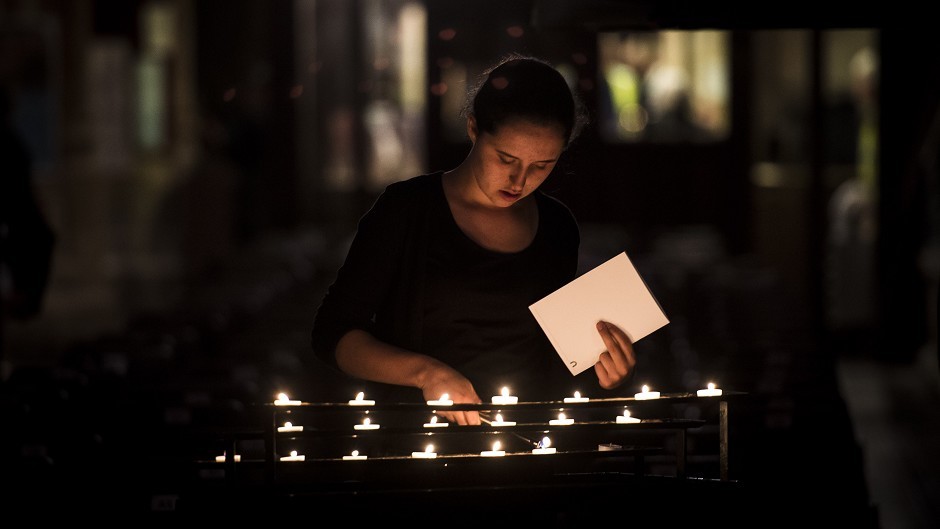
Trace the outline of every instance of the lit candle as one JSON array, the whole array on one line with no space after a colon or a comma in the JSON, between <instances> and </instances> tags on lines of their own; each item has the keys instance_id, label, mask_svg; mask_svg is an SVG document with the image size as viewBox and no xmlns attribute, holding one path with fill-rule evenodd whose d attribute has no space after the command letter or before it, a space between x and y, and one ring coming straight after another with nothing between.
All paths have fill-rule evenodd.
<instances>
[{"instance_id":1,"label":"lit candle","mask_svg":"<svg viewBox=\"0 0 940 529\"><path fill-rule=\"evenodd\" d=\"M571 403L588 402L589 399L581 396L580 392L575 391L573 397L568 397L564 398L564 403Z\"/></svg>"},{"instance_id":2,"label":"lit candle","mask_svg":"<svg viewBox=\"0 0 940 529\"><path fill-rule=\"evenodd\" d=\"M412 452L412 458L423 458L427 459L436 458L437 454L434 452L434 448L432 444L428 444L425 450L421 452Z\"/></svg>"},{"instance_id":3,"label":"lit candle","mask_svg":"<svg viewBox=\"0 0 940 529\"><path fill-rule=\"evenodd\" d=\"M298 432L303 430L303 426L295 426L290 422L285 422L283 426L277 428L278 432Z\"/></svg>"},{"instance_id":4,"label":"lit candle","mask_svg":"<svg viewBox=\"0 0 940 529\"><path fill-rule=\"evenodd\" d=\"M552 454L556 453L556 448L550 446L552 441L547 437L543 437L537 448L533 449L532 452L534 454Z\"/></svg>"},{"instance_id":5,"label":"lit candle","mask_svg":"<svg viewBox=\"0 0 940 529\"><path fill-rule=\"evenodd\" d=\"M491 426L511 426L516 425L516 421L504 421L501 414L497 414L495 420L490 423Z\"/></svg>"},{"instance_id":6,"label":"lit candle","mask_svg":"<svg viewBox=\"0 0 940 529\"><path fill-rule=\"evenodd\" d=\"M428 423L424 423L424 427L428 428L443 427L448 427L450 423L443 422L439 422L437 415L433 415Z\"/></svg>"},{"instance_id":7,"label":"lit candle","mask_svg":"<svg viewBox=\"0 0 940 529\"><path fill-rule=\"evenodd\" d=\"M431 400L427 401L427 404L433 406L453 406L453 401L449 399L449 394L445 393L437 400Z\"/></svg>"},{"instance_id":8,"label":"lit candle","mask_svg":"<svg viewBox=\"0 0 940 529\"><path fill-rule=\"evenodd\" d=\"M274 402L275 405L279 405L283 406L290 405L298 405L302 402L298 400L291 400L286 393L283 392L278 394L277 398Z\"/></svg>"},{"instance_id":9,"label":"lit candle","mask_svg":"<svg viewBox=\"0 0 940 529\"><path fill-rule=\"evenodd\" d=\"M347 402L351 405L367 406L376 404L374 400L364 400L364 392L359 392L356 396L356 398Z\"/></svg>"},{"instance_id":10,"label":"lit candle","mask_svg":"<svg viewBox=\"0 0 940 529\"><path fill-rule=\"evenodd\" d=\"M631 416L630 411L625 409L622 415L616 417L616 423L639 423L640 419Z\"/></svg>"},{"instance_id":11,"label":"lit candle","mask_svg":"<svg viewBox=\"0 0 940 529\"><path fill-rule=\"evenodd\" d=\"M492 450L488 450L480 452L480 455L484 457L500 457L505 455L505 451L500 449L501 445L500 441L493 442Z\"/></svg>"},{"instance_id":12,"label":"lit candle","mask_svg":"<svg viewBox=\"0 0 940 529\"><path fill-rule=\"evenodd\" d=\"M305 455L298 455L297 451L291 451L289 456L284 456L279 459L282 461L305 461Z\"/></svg>"},{"instance_id":13,"label":"lit candle","mask_svg":"<svg viewBox=\"0 0 940 529\"><path fill-rule=\"evenodd\" d=\"M707 389L699 389L697 392L697 396L702 397L720 396L722 394L722 390L715 387L715 384L711 382L707 384Z\"/></svg>"},{"instance_id":14,"label":"lit candle","mask_svg":"<svg viewBox=\"0 0 940 529\"><path fill-rule=\"evenodd\" d=\"M354 430L375 430L380 428L380 424L372 424L369 418L365 418L361 424L354 425Z\"/></svg>"},{"instance_id":15,"label":"lit candle","mask_svg":"<svg viewBox=\"0 0 940 529\"><path fill-rule=\"evenodd\" d=\"M501 391L501 395L493 396L491 400L492 404L517 404L518 400L518 396L511 396L508 387L503 387Z\"/></svg>"},{"instance_id":16,"label":"lit candle","mask_svg":"<svg viewBox=\"0 0 940 529\"><path fill-rule=\"evenodd\" d=\"M357 450L353 450L350 455L347 455L343 456L343 460L364 460L368 458L364 455L360 455L359 451Z\"/></svg>"},{"instance_id":17,"label":"lit candle","mask_svg":"<svg viewBox=\"0 0 940 529\"><path fill-rule=\"evenodd\" d=\"M226 459L226 456L224 452L223 455L215 456L215 461L219 463L224 463ZM233 458L235 462L240 462L242 457L238 454L234 454Z\"/></svg>"},{"instance_id":18,"label":"lit candle","mask_svg":"<svg viewBox=\"0 0 940 529\"><path fill-rule=\"evenodd\" d=\"M656 391L649 391L649 387L646 385L642 385L642 392L635 394L635 399L639 400L643 400L656 399L660 398L660 392Z\"/></svg>"},{"instance_id":19,"label":"lit candle","mask_svg":"<svg viewBox=\"0 0 940 529\"><path fill-rule=\"evenodd\" d=\"M566 418L565 413L559 413L558 418L549 421L549 425L569 425L573 424L574 420L570 418Z\"/></svg>"}]
</instances>

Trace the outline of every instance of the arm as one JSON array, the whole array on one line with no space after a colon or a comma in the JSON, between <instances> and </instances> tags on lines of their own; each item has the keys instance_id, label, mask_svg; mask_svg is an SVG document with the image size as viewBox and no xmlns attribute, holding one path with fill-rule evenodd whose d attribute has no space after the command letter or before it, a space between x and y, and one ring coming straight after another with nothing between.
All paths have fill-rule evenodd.
<instances>
[{"instance_id":1,"label":"arm","mask_svg":"<svg viewBox=\"0 0 940 529\"><path fill-rule=\"evenodd\" d=\"M391 384L415 387L421 390L426 401L436 399L446 393L456 403L480 403L481 401L469 380L457 371L437 359L390 345L361 330L352 330L341 337L336 350L336 359L338 367L347 374L364 379ZM471 411L440 412L443 417L459 424L480 424L479 413Z\"/></svg>"}]
</instances>

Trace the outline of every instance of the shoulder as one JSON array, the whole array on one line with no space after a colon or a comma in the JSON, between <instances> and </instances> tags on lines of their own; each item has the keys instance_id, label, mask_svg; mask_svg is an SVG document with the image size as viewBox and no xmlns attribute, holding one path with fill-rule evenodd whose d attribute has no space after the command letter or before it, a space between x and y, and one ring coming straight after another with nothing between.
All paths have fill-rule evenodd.
<instances>
[{"instance_id":1,"label":"shoulder","mask_svg":"<svg viewBox=\"0 0 940 529\"><path fill-rule=\"evenodd\" d=\"M440 187L442 172L435 172L416 176L389 184L383 191L382 196L399 200L414 199L422 199L430 195L435 189Z\"/></svg>"},{"instance_id":2,"label":"shoulder","mask_svg":"<svg viewBox=\"0 0 940 529\"><path fill-rule=\"evenodd\" d=\"M539 190L535 192L539 209L540 223L545 226L558 237L562 240L570 240L575 244L580 243L580 229L575 216L569 207L558 198Z\"/></svg>"}]
</instances>

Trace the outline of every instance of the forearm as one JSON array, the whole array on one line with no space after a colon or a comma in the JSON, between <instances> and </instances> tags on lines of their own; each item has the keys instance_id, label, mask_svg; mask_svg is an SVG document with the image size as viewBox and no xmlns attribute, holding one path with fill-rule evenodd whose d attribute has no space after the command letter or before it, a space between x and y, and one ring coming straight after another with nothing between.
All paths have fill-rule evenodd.
<instances>
[{"instance_id":1,"label":"forearm","mask_svg":"<svg viewBox=\"0 0 940 529\"><path fill-rule=\"evenodd\" d=\"M390 345L377 339L363 330L352 330L344 335L336 345L336 361L342 371L352 376L362 379L396 385L424 388L427 374L438 361L427 356Z\"/></svg>"}]
</instances>

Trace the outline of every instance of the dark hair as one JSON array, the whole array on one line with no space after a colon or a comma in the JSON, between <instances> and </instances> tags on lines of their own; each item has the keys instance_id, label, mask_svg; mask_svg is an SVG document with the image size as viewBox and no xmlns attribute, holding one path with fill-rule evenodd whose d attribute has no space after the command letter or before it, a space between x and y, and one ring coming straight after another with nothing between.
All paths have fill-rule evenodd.
<instances>
[{"instance_id":1,"label":"dark hair","mask_svg":"<svg viewBox=\"0 0 940 529\"><path fill-rule=\"evenodd\" d=\"M473 114L479 132L494 133L502 124L515 119L524 119L540 124L558 124L562 126L568 145L577 137L588 120L584 107L561 73L548 62L539 58L515 54L511 54L502 58L498 63L482 73L477 82L468 92L468 98L462 113L465 117Z\"/></svg>"}]
</instances>

